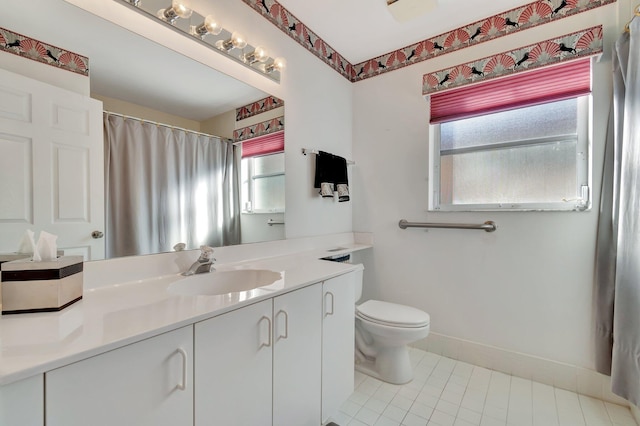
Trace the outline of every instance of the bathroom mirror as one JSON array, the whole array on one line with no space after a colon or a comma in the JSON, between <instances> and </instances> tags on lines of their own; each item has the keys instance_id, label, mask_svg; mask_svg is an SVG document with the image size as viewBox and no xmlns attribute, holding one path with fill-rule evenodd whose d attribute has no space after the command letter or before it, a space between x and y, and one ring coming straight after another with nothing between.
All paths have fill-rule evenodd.
<instances>
[{"instance_id":1,"label":"bathroom mirror","mask_svg":"<svg viewBox=\"0 0 640 426\"><path fill-rule=\"evenodd\" d=\"M0 26L13 32L89 57L90 97L103 101L105 110L177 127L231 138L235 130L284 115L284 107L280 107L236 122L235 109L266 98L270 95L178 53L91 14L62 0L31 0L16 3L0 16ZM250 211L241 213L241 243L284 239L284 210L280 208L275 211L258 213ZM0 253L15 252L20 242L12 234L10 239L0 229ZM34 62L40 69L50 68L50 73L69 73Z\"/></svg>"}]
</instances>

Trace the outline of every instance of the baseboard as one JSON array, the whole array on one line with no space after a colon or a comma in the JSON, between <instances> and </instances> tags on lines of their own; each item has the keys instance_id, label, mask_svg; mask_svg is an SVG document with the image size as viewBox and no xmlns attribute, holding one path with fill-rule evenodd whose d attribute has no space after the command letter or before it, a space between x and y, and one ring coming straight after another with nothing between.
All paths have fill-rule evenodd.
<instances>
[{"instance_id":1,"label":"baseboard","mask_svg":"<svg viewBox=\"0 0 640 426\"><path fill-rule=\"evenodd\" d=\"M636 420L640 419L640 409L635 407L626 400L612 393L610 377L588 369L499 348L470 341L455 338L431 332L427 338L417 342L411 346L475 365L502 372L592 397L624 406L630 406L635 409L634 415Z\"/></svg>"}]
</instances>

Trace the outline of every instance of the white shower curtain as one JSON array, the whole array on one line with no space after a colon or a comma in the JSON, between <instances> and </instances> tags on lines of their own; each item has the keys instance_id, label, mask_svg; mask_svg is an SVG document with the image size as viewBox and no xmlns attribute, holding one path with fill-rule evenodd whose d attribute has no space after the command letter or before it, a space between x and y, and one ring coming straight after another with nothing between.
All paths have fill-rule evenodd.
<instances>
[{"instance_id":1,"label":"white shower curtain","mask_svg":"<svg viewBox=\"0 0 640 426\"><path fill-rule=\"evenodd\" d=\"M612 375L612 392L640 406L640 118L640 19L636 18L629 25L630 31L623 34L615 44L614 59L614 95L612 116L610 120L606 152L599 221L596 266L596 343L597 367L600 372Z\"/></svg>"},{"instance_id":2,"label":"white shower curtain","mask_svg":"<svg viewBox=\"0 0 640 426\"><path fill-rule=\"evenodd\" d=\"M218 138L111 114L105 113L104 121L105 147L106 253L108 258L171 251L176 243L185 243L187 249L197 248L204 243L213 247L240 243L239 192L239 176L235 146Z\"/></svg>"}]
</instances>

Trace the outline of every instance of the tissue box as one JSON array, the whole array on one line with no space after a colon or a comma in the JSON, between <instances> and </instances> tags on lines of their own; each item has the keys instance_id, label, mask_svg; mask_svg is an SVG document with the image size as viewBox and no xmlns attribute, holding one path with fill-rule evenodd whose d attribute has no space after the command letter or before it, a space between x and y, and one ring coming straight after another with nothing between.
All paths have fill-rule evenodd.
<instances>
[{"instance_id":1,"label":"tissue box","mask_svg":"<svg viewBox=\"0 0 640 426\"><path fill-rule=\"evenodd\" d=\"M34 262L28 259L24 259L2 263L0 266L1 272L0 278L2 314L59 311L81 299L83 294L83 256L63 256L54 261Z\"/></svg>"}]
</instances>

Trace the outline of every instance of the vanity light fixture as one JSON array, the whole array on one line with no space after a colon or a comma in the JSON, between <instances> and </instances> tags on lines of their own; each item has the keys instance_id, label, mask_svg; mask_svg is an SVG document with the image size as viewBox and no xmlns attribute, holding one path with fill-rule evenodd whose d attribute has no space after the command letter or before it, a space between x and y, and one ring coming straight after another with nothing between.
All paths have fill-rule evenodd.
<instances>
[{"instance_id":1,"label":"vanity light fixture","mask_svg":"<svg viewBox=\"0 0 640 426\"><path fill-rule=\"evenodd\" d=\"M248 53L244 55L244 59L246 63L252 64L256 62L263 63L269 59L268 53L267 53L266 49L261 46L257 46L253 52Z\"/></svg>"},{"instance_id":2,"label":"vanity light fixture","mask_svg":"<svg viewBox=\"0 0 640 426\"><path fill-rule=\"evenodd\" d=\"M233 32L230 39L224 40L220 40L214 44L215 46L220 49L227 52L235 48L239 49L243 49L247 45L247 41L241 33L237 32Z\"/></svg>"},{"instance_id":3,"label":"vanity light fixture","mask_svg":"<svg viewBox=\"0 0 640 426\"><path fill-rule=\"evenodd\" d=\"M286 61L284 58L280 57L276 57L272 63L265 66L264 69L266 73L271 73L275 71L282 71L286 66Z\"/></svg>"},{"instance_id":4,"label":"vanity light fixture","mask_svg":"<svg viewBox=\"0 0 640 426\"><path fill-rule=\"evenodd\" d=\"M131 9L165 25L197 42L226 57L274 81L280 82L281 72L284 68L286 63L283 57L271 58L264 46L251 46L240 32L223 28L213 15L204 15L191 8L193 0L171 0L171 5L165 9L157 10L158 2L169 2L169 0L112 0L117 2L122 3Z\"/></svg>"},{"instance_id":5,"label":"vanity light fixture","mask_svg":"<svg viewBox=\"0 0 640 426\"><path fill-rule=\"evenodd\" d=\"M172 0L171 6L165 9L160 9L157 14L159 18L171 24L172 24L179 18L187 19L191 16L193 11L190 7L189 3L185 0Z\"/></svg>"},{"instance_id":6,"label":"vanity light fixture","mask_svg":"<svg viewBox=\"0 0 640 426\"><path fill-rule=\"evenodd\" d=\"M212 15L208 15L205 19L204 22L199 25L195 26L191 26L191 34L199 37L202 39L208 34L217 35L221 33L223 28L215 19Z\"/></svg>"}]
</instances>

